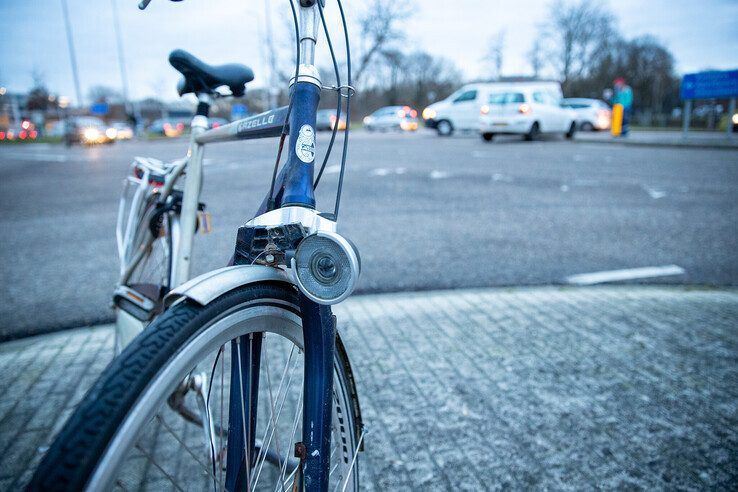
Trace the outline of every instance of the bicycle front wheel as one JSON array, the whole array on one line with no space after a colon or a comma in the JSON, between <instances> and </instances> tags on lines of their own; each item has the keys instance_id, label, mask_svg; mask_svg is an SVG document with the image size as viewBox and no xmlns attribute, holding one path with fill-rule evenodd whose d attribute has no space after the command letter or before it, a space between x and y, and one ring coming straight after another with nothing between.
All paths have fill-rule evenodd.
<instances>
[{"instance_id":1,"label":"bicycle front wheel","mask_svg":"<svg viewBox=\"0 0 738 492\"><path fill-rule=\"evenodd\" d=\"M31 490L141 490L293 490L300 462L294 458L295 443L301 440L303 387L302 330L297 290L287 285L256 284L231 291L204 307L188 300L179 302L154 321L107 368L73 414L52 445L31 481ZM358 490L359 481L357 455L359 443L356 400L350 384L350 371L344 350L335 351L331 447L330 490Z\"/></svg>"}]
</instances>

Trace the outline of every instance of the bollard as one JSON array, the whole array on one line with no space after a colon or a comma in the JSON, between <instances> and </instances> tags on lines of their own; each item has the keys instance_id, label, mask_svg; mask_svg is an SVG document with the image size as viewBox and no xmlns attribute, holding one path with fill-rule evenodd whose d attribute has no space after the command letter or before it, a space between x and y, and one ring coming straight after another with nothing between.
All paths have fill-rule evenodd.
<instances>
[{"instance_id":1,"label":"bollard","mask_svg":"<svg viewBox=\"0 0 738 492\"><path fill-rule=\"evenodd\" d=\"M611 134L615 137L620 136L622 132L622 128L624 111L624 106L621 104L614 104L612 110L612 115Z\"/></svg>"}]
</instances>

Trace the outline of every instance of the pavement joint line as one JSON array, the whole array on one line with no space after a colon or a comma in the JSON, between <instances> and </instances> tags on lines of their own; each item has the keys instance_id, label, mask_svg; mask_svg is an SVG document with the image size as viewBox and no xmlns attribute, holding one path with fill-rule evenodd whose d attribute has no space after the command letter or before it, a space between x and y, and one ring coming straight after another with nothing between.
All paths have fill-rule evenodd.
<instances>
[{"instance_id":1,"label":"pavement joint line","mask_svg":"<svg viewBox=\"0 0 738 492\"><path fill-rule=\"evenodd\" d=\"M438 321L432 320L438 331L444 332L461 354L469 360L483 376L482 380L492 381L492 376L484 369L479 364L475 358L470 356L470 354L463 350L455 343L455 339L438 325ZM441 309L446 320L454 322L454 318L448 310L451 304L466 300L463 295L450 297L447 304L442 304ZM470 319L467 309L457 309L466 318L468 325L476 332L482 332L486 336L491 336L488 330L480 330L476 323ZM521 442L530 440L525 436L519 436L521 439L515 439L514 445L517 452L523 452ZM512 427L508 419L497 413L497 421L505 423L508 427ZM479 352L473 345L469 350L474 350L479 356L479 360L484 360L484 354ZM486 383L492 392L498 389L492 384ZM426 310L424 314L429 320L431 318ZM455 369L458 375L458 369L456 365L452 364ZM492 409L487 410L496 413Z\"/></svg>"},{"instance_id":2,"label":"pavement joint line","mask_svg":"<svg viewBox=\"0 0 738 492\"><path fill-rule=\"evenodd\" d=\"M75 357L76 359L82 353L90 342L94 340L95 332L90 330L84 341L80 344ZM66 370L61 370L45 396L44 400L51 394L60 381L66 376ZM63 407L65 410L76 396L76 392L69 392L64 399ZM91 370L93 364L88 364L78 376L77 380L82 380ZM31 462L40 463L41 456L38 448L31 458ZM100 343L97 349L94 353L95 360L106 347L105 343ZM23 428L27 427L35 415L31 415L16 435L16 438L21 435ZM10 488L20 488L19 482L23 479L23 475L19 475ZM51 435L51 430L54 426L49 428L49 435L46 436L47 444ZM60 349L64 349L63 345ZM6 449L3 454L8 451Z\"/></svg>"},{"instance_id":3,"label":"pavement joint line","mask_svg":"<svg viewBox=\"0 0 738 492\"><path fill-rule=\"evenodd\" d=\"M429 325L434 326L434 330L449 339L450 343L455 348L459 354L468 359L476 368L478 372L486 377L487 382L491 380L490 375L464 350L456 344L454 337L440 325L436 317L430 314L431 309L422 309L418 315L426 322L415 324L428 326ZM440 351L441 357L446 360L451 371L455 372L460 380L464 380L464 375L460 373L459 364L454 360L449 360L447 351ZM448 312L446 308L446 303L441 303L442 317L451 323L455 323L454 319ZM403 311L406 317L416 321L420 321L401 304L397 307ZM480 472L475 465L471 465L474 469L477 481L483 490L484 487ZM435 375L437 381L441 382L442 380L433 368L428 365L427 359L423 357L422 359L429 371ZM431 346L434 346L426 330L422 330L422 335ZM493 408L489 405L487 411L493 413L492 417L495 417ZM497 414L498 423L505 420L501 415ZM428 301L424 299L419 302L426 305ZM493 386L487 383L490 390L494 391ZM489 400L479 395L484 401ZM454 302L452 297L448 302ZM468 315L462 310L467 318L468 320ZM469 319L471 325L475 325ZM484 381L486 378L480 378Z\"/></svg>"},{"instance_id":4,"label":"pavement joint line","mask_svg":"<svg viewBox=\"0 0 738 492\"><path fill-rule=\"evenodd\" d=\"M521 309L526 306L522 306L514 294L511 298L513 306L517 308L516 311L519 312L524 313L523 316L526 317L530 324L534 325L538 325L537 320L532 319L525 309ZM548 358L544 356L529 346L527 346L524 350L535 358L542 361L548 361ZM549 362L544 362L552 371L556 368ZM580 390L589 389L578 385L575 387ZM597 403L592 403L601 409L604 410L604 407ZM606 431L613 440L617 437L609 434L609 431ZM472 304L477 310L480 306ZM594 422L590 417L587 421ZM625 468L624 464L619 462L622 467ZM500 343L499 338L496 342ZM593 346L597 349L599 347Z\"/></svg>"},{"instance_id":5,"label":"pavement joint line","mask_svg":"<svg viewBox=\"0 0 738 492\"><path fill-rule=\"evenodd\" d=\"M615 312L619 313L620 317L632 317L637 319L641 323L641 326L653 326L653 320L649 320L638 313L633 313L625 311L618 304L613 302L605 296L603 299ZM651 376L646 374L641 370L637 368L640 364L633 364L632 361L625 360L621 358L613 357L614 360L620 363L620 367L625 371L629 370L633 371L647 379ZM596 344L592 339L592 333L589 331L584 331L577 327L575 323L567 327L571 330L579 332L582 336L581 339L585 340L593 347L599 350L601 347ZM558 295L561 302L581 317L582 306L571 305L571 300ZM609 333L606 328L619 325L615 322L606 323L601 320L604 329L599 331L599 333ZM664 379L670 375L660 372L661 378L654 378L657 380ZM614 343L617 339L610 336L611 343ZM661 412L667 418L669 416ZM716 416L713 412L711 415ZM660 371L656 368L655 371Z\"/></svg>"},{"instance_id":6,"label":"pavement joint line","mask_svg":"<svg viewBox=\"0 0 738 492\"><path fill-rule=\"evenodd\" d=\"M375 332L380 334L390 346L390 350L398 360L403 368L405 373L409 376L415 390L422 397L424 396L422 390L421 392L416 382L408 372L408 369L404 365L401 359L392 348L393 346L389 341L384 333L371 316L367 316L367 318L371 319L371 323L375 329ZM448 487L451 489L452 485L443 467L438 462L431 452L428 452L429 457L433 464L445 481ZM359 303L360 308L364 311L366 315L370 315L366 310L364 303ZM369 343L362 330L359 330L364 341L367 345Z\"/></svg>"},{"instance_id":7,"label":"pavement joint line","mask_svg":"<svg viewBox=\"0 0 738 492\"><path fill-rule=\"evenodd\" d=\"M371 384L367 382L365 384L364 379L369 380L376 381L376 364L366 365L364 370L360 372L356 375L357 381L369 388ZM402 456L401 448L398 444L396 436L394 434L386 432L385 430L380 428L379 430L379 434L385 437L393 448L395 452ZM365 399L379 407L376 395L372 392L368 392L359 398ZM347 319L356 323L352 313L348 313L346 317ZM372 475L375 475L375 470L370 469ZM363 335L357 335L357 337L363 338ZM362 330L355 330L360 333ZM431 456L428 457L433 461Z\"/></svg>"},{"instance_id":8,"label":"pavement joint line","mask_svg":"<svg viewBox=\"0 0 738 492\"><path fill-rule=\"evenodd\" d=\"M392 318L395 312L400 311L405 314L399 319L413 319L413 315L401 304L384 298L381 302L394 304L394 308L388 316ZM440 385L444 385L444 380L428 362L429 359L421 356L420 359L422 360L427 372L434 375L435 379ZM469 461L469 466L474 472L474 477L477 481L478 486L484 488L483 481L480 477L480 473L474 461L469 459L468 454L464 453ZM407 339L407 335L403 330L399 330L400 334L417 353L418 349L417 343ZM449 363L450 368L463 380L463 375L459 374L458 365L453 363ZM422 330L422 336L430 343L427 331ZM423 310L422 316L428 320L427 311ZM405 367L407 372L412 375L414 371L410 371L410 369ZM448 359L446 353L442 353L442 357L447 360ZM415 323L421 327L426 323ZM388 345L392 345L387 338ZM436 324L435 321L429 321L433 324ZM463 449L463 445L458 447Z\"/></svg>"},{"instance_id":9,"label":"pavement joint line","mask_svg":"<svg viewBox=\"0 0 738 492\"><path fill-rule=\"evenodd\" d=\"M574 285L585 286L611 282L653 278L681 275L686 273L685 269L677 265L671 265L637 268L603 271L577 274L566 277L564 282Z\"/></svg>"},{"instance_id":10,"label":"pavement joint line","mask_svg":"<svg viewBox=\"0 0 738 492\"><path fill-rule=\"evenodd\" d=\"M654 384L661 379L659 377L653 378L650 374L645 374L637 368L640 361L627 361L615 355L610 359L618 364L621 369L621 373L625 374L629 371L633 371L637 374L642 376L647 379L651 379L650 383ZM567 327L578 332L582 335L581 340L584 340L597 350L601 350L601 345L592 339L593 334L591 330L583 330L578 328L573 324ZM564 304L576 314L579 314L583 308L581 305L572 305L573 299L560 299ZM608 323L601 319L595 321L602 324L602 330L598 330L598 333L607 333L607 328L611 326L617 327L617 323L612 322ZM632 313L626 313L619 309L615 304L611 306L620 312L622 316L632 316ZM627 465L634 467L638 465L630 460ZM613 435L608 432L613 440L617 439L618 435ZM645 326L649 325L648 319L643 321ZM610 336L611 343L615 343L614 337ZM660 415L667 417L662 411ZM625 332L621 338L625 338ZM605 408L601 406L599 408Z\"/></svg>"}]
</instances>

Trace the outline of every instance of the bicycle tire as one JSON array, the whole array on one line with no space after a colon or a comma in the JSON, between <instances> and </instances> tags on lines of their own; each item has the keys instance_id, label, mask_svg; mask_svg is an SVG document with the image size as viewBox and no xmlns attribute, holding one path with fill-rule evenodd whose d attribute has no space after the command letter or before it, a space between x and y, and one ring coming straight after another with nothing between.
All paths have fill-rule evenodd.
<instances>
[{"instance_id":1,"label":"bicycle tire","mask_svg":"<svg viewBox=\"0 0 738 492\"><path fill-rule=\"evenodd\" d=\"M111 453L112 442L120 436L122 427L133 419L143 402L146 391L160 378L177 355L186 352L193 341L207 337L218 338L211 327L220 319L225 319L240 310L269 306L288 311L291 316L299 316L298 292L293 287L275 282L245 286L225 294L204 307L188 300L177 303L151 323L104 371L58 434L33 476L27 490L82 490L88 487L91 479L101 464ZM335 368L334 403L342 398L342 415L346 420L346 434L339 437L349 441L351 463L347 490L358 490L359 479L358 464L353 457L358 451L360 438L355 431L358 410L350 379L351 371L344 350L336 350Z\"/></svg>"}]
</instances>

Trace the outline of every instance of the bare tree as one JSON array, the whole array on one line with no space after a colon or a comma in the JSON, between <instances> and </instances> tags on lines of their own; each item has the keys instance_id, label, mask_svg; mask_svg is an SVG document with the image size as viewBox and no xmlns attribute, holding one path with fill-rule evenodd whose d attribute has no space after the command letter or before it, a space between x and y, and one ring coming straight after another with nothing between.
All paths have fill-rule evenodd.
<instances>
[{"instance_id":1,"label":"bare tree","mask_svg":"<svg viewBox=\"0 0 738 492\"><path fill-rule=\"evenodd\" d=\"M354 81L357 85L361 83L367 70L380 56L384 52L389 50L394 43L404 39L404 32L400 24L410 16L414 9L414 1L382 0L373 0L359 17L358 23L360 40L360 55L356 62L354 74Z\"/></svg>"},{"instance_id":2,"label":"bare tree","mask_svg":"<svg viewBox=\"0 0 738 492\"><path fill-rule=\"evenodd\" d=\"M39 110L43 111L47 109L50 103L49 98L50 93L47 88L45 79L45 74L41 71L35 68L31 73L33 85L28 94L27 109L32 110Z\"/></svg>"},{"instance_id":3,"label":"bare tree","mask_svg":"<svg viewBox=\"0 0 738 492\"><path fill-rule=\"evenodd\" d=\"M122 94L118 90L105 86L97 85L90 88L88 92L88 99L94 103L120 103L124 101Z\"/></svg>"},{"instance_id":4,"label":"bare tree","mask_svg":"<svg viewBox=\"0 0 738 492\"><path fill-rule=\"evenodd\" d=\"M458 87L462 79L462 74L453 63L443 58L437 57L424 52L417 52L406 56L405 63L405 92L410 104L421 109L438 99L449 94Z\"/></svg>"},{"instance_id":5,"label":"bare tree","mask_svg":"<svg viewBox=\"0 0 738 492\"><path fill-rule=\"evenodd\" d=\"M585 77L596 59L605 54L612 43L618 39L615 27L614 17L598 0L588 0L570 1L556 0L550 7L549 23L545 27L544 36L549 40L554 48L551 54L556 68L560 74L565 89L571 80Z\"/></svg>"},{"instance_id":6,"label":"bare tree","mask_svg":"<svg viewBox=\"0 0 738 492\"><path fill-rule=\"evenodd\" d=\"M506 39L506 30L502 29L490 38L488 45L488 49L486 59L491 66L494 72L494 78L499 79L502 77L502 72L504 60L504 55Z\"/></svg>"},{"instance_id":7,"label":"bare tree","mask_svg":"<svg viewBox=\"0 0 738 492\"><path fill-rule=\"evenodd\" d=\"M458 87L462 79L462 75L453 63L445 59L434 56L424 52L415 52L408 54L404 54L398 51L387 51L375 62L373 71L376 75L377 83L370 88L360 92L356 102L357 114L366 114L382 106L391 105L408 105L414 108L421 110L429 104L449 94Z\"/></svg>"},{"instance_id":8,"label":"bare tree","mask_svg":"<svg viewBox=\"0 0 738 492\"><path fill-rule=\"evenodd\" d=\"M541 40L540 36L535 38L533 44L527 54L531 67L533 71L533 75L536 79L540 78L543 65L543 49Z\"/></svg>"}]
</instances>

